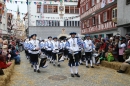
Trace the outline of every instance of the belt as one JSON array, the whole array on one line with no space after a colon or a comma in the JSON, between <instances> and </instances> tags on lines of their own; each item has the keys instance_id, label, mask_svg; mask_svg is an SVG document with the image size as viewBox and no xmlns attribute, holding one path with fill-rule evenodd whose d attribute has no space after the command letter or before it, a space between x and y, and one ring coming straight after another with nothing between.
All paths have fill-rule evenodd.
<instances>
[{"instance_id":1,"label":"belt","mask_svg":"<svg viewBox=\"0 0 130 86\"><path fill-rule=\"evenodd\" d=\"M30 50L33 51L39 51L37 50Z\"/></svg>"}]
</instances>

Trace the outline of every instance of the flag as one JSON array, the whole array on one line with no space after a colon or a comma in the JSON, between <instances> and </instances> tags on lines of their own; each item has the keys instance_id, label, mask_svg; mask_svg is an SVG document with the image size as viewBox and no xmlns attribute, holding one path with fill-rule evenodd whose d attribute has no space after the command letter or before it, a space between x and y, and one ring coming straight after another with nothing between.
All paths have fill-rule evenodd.
<instances>
[{"instance_id":1,"label":"flag","mask_svg":"<svg viewBox=\"0 0 130 86\"><path fill-rule=\"evenodd\" d=\"M19 13L19 5L17 8L17 13L19 16L20 11Z\"/></svg>"},{"instance_id":2,"label":"flag","mask_svg":"<svg viewBox=\"0 0 130 86\"><path fill-rule=\"evenodd\" d=\"M111 3L115 1L116 0L108 0L108 3Z\"/></svg>"},{"instance_id":3,"label":"flag","mask_svg":"<svg viewBox=\"0 0 130 86\"><path fill-rule=\"evenodd\" d=\"M101 8L104 8L107 3L107 0L102 0L101 4Z\"/></svg>"}]
</instances>

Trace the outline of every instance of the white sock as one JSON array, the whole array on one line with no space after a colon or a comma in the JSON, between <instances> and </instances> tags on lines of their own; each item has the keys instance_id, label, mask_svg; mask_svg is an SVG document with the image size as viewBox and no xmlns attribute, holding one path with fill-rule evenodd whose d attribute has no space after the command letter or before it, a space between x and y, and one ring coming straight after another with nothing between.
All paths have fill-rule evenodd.
<instances>
[{"instance_id":1,"label":"white sock","mask_svg":"<svg viewBox=\"0 0 130 86\"><path fill-rule=\"evenodd\" d=\"M86 66L88 66L88 61L86 59Z\"/></svg>"},{"instance_id":2,"label":"white sock","mask_svg":"<svg viewBox=\"0 0 130 86\"><path fill-rule=\"evenodd\" d=\"M99 58L97 64L100 64L100 60Z\"/></svg>"},{"instance_id":3,"label":"white sock","mask_svg":"<svg viewBox=\"0 0 130 86\"><path fill-rule=\"evenodd\" d=\"M80 60L80 63L82 63L82 60Z\"/></svg>"},{"instance_id":4,"label":"white sock","mask_svg":"<svg viewBox=\"0 0 130 86\"><path fill-rule=\"evenodd\" d=\"M39 70L39 65L35 65L37 66L37 70Z\"/></svg>"},{"instance_id":5,"label":"white sock","mask_svg":"<svg viewBox=\"0 0 130 86\"><path fill-rule=\"evenodd\" d=\"M55 60L53 60L53 64L55 64Z\"/></svg>"},{"instance_id":6,"label":"white sock","mask_svg":"<svg viewBox=\"0 0 130 86\"><path fill-rule=\"evenodd\" d=\"M33 65L33 68L36 69L36 65Z\"/></svg>"},{"instance_id":7,"label":"white sock","mask_svg":"<svg viewBox=\"0 0 130 86\"><path fill-rule=\"evenodd\" d=\"M73 67L70 67L70 71L72 75L74 72L73 71Z\"/></svg>"},{"instance_id":8,"label":"white sock","mask_svg":"<svg viewBox=\"0 0 130 86\"><path fill-rule=\"evenodd\" d=\"M90 60L90 63L92 67L93 65L92 60Z\"/></svg>"},{"instance_id":9,"label":"white sock","mask_svg":"<svg viewBox=\"0 0 130 86\"><path fill-rule=\"evenodd\" d=\"M78 66L75 66L75 72L77 75L78 71Z\"/></svg>"}]
</instances>

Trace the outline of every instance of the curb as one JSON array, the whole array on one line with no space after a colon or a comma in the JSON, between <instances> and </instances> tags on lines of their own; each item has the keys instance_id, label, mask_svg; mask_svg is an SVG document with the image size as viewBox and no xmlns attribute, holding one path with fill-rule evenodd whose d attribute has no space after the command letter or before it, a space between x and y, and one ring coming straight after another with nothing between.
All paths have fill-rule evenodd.
<instances>
[{"instance_id":1,"label":"curb","mask_svg":"<svg viewBox=\"0 0 130 86\"><path fill-rule=\"evenodd\" d=\"M4 74L5 75L0 76L0 86L6 86L6 85L10 80L10 78L14 69L15 63L14 59L13 61L12 59L12 63L8 68L4 69L3 68Z\"/></svg>"}]
</instances>

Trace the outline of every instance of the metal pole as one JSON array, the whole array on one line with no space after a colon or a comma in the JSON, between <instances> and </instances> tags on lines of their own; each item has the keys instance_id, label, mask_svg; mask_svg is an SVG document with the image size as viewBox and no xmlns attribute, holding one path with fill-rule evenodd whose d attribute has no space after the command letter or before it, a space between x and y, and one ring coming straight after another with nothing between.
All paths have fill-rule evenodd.
<instances>
[{"instance_id":1,"label":"metal pole","mask_svg":"<svg viewBox=\"0 0 130 86\"><path fill-rule=\"evenodd\" d=\"M27 10L28 20L28 24L27 33L27 37L29 37L29 5L28 4L29 4L28 0L27 0Z\"/></svg>"}]
</instances>

